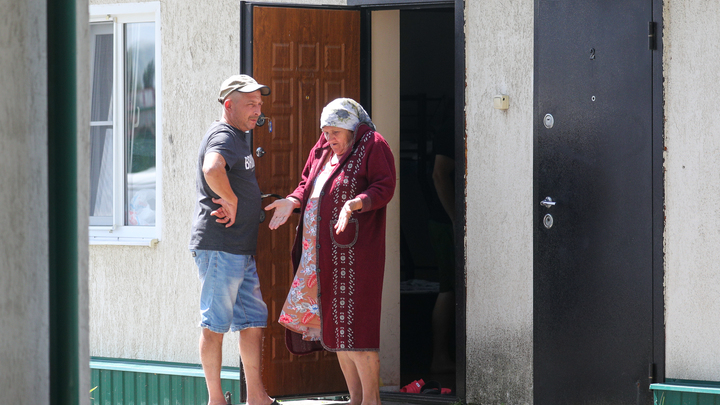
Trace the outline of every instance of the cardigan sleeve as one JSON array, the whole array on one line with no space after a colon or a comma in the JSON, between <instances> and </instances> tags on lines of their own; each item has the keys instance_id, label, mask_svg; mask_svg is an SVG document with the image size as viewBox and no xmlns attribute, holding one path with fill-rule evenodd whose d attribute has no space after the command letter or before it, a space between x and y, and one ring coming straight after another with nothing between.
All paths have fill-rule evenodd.
<instances>
[{"instance_id":1,"label":"cardigan sleeve","mask_svg":"<svg viewBox=\"0 0 720 405\"><path fill-rule=\"evenodd\" d=\"M363 205L360 212L366 212L381 208L387 205L392 198L395 190L396 182L396 174L394 156L389 146L386 141L379 133L375 132L372 146L369 150L367 155L365 164L367 169L368 188L356 196L361 199Z\"/></svg>"},{"instance_id":2,"label":"cardigan sleeve","mask_svg":"<svg viewBox=\"0 0 720 405\"><path fill-rule=\"evenodd\" d=\"M315 148L313 148L310 152L304 168L301 175L301 179L298 185L294 191L285 198L292 197L298 200L302 205L304 193L308 183L308 179L314 162Z\"/></svg>"}]
</instances>

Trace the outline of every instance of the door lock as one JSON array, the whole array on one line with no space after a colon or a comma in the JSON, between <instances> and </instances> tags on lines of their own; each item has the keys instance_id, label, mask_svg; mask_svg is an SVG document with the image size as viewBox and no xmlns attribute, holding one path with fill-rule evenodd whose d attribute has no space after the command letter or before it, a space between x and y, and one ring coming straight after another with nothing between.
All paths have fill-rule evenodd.
<instances>
[{"instance_id":1,"label":"door lock","mask_svg":"<svg viewBox=\"0 0 720 405\"><path fill-rule=\"evenodd\" d=\"M256 126L260 127L264 125L266 122L267 118L262 112L258 117L256 121Z\"/></svg>"},{"instance_id":2,"label":"door lock","mask_svg":"<svg viewBox=\"0 0 720 405\"><path fill-rule=\"evenodd\" d=\"M259 158L260 158L266 153L264 149L262 147L258 147L255 152L256 156Z\"/></svg>"},{"instance_id":3,"label":"door lock","mask_svg":"<svg viewBox=\"0 0 720 405\"><path fill-rule=\"evenodd\" d=\"M271 134L273 130L272 122L271 118L266 116L262 113L257 117L256 124L257 127L261 127L267 123L268 123L268 130Z\"/></svg>"},{"instance_id":4,"label":"door lock","mask_svg":"<svg viewBox=\"0 0 720 405\"><path fill-rule=\"evenodd\" d=\"M549 229L553 226L554 220L551 214L546 214L543 219L543 223L546 228Z\"/></svg>"},{"instance_id":5,"label":"door lock","mask_svg":"<svg viewBox=\"0 0 720 405\"><path fill-rule=\"evenodd\" d=\"M547 208L549 208L548 209L556 204L556 202L552 200L552 198L548 196L544 200L540 202L540 206L541 205Z\"/></svg>"},{"instance_id":6,"label":"door lock","mask_svg":"<svg viewBox=\"0 0 720 405\"><path fill-rule=\"evenodd\" d=\"M550 114L549 113L545 115L543 119L544 126L548 129L552 128L554 125L554 117Z\"/></svg>"}]
</instances>

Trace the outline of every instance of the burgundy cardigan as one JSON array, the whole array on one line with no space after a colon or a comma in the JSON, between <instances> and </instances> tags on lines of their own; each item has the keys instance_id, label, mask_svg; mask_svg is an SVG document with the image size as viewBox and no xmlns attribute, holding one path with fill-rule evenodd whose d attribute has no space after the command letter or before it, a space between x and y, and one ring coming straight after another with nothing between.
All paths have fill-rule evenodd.
<instances>
[{"instance_id":1,"label":"burgundy cardigan","mask_svg":"<svg viewBox=\"0 0 720 405\"><path fill-rule=\"evenodd\" d=\"M293 354L304 354L323 349L330 351L379 350L381 305L385 258L386 206L393 196L396 183L395 163L392 151L383 137L366 125L362 124L357 128L353 148L344 154L326 182L320 194L317 222L317 258L318 294L321 318L321 342L304 342L299 334L286 329L286 345ZM332 152L326 139L322 135L310 152L298 187L289 196L301 201L300 218L292 251L294 271L298 268L302 252L303 212L312 191L312 186L326 157ZM353 213L345 231L336 236L333 226L345 201L358 197L362 200L362 209Z\"/></svg>"}]
</instances>

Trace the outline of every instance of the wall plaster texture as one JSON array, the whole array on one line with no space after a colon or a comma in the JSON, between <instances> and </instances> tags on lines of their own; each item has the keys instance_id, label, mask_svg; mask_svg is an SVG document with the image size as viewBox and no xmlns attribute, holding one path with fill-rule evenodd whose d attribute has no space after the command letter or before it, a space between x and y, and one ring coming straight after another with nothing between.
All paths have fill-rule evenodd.
<instances>
[{"instance_id":1,"label":"wall plaster texture","mask_svg":"<svg viewBox=\"0 0 720 405\"><path fill-rule=\"evenodd\" d=\"M199 330L198 325L199 284L196 267L187 249L195 194L195 160L200 140L210 123L221 116L221 108L216 99L219 85L228 75L239 73L240 19L239 2L232 0L222 0L198 3L181 0L162 0L160 9L161 31L163 140L162 145L163 212L164 218L161 241L153 247L94 245L90 247L90 352L92 356L191 363L199 364L198 345ZM238 333L230 333L224 341L223 365L239 366ZM345 1L306 0L301 3L344 5ZM128 1L92 0L91 4L132 3ZM271 1L277 3L291 1Z\"/></svg>"},{"instance_id":2,"label":"wall plaster texture","mask_svg":"<svg viewBox=\"0 0 720 405\"><path fill-rule=\"evenodd\" d=\"M76 0L76 75L78 92L77 103L77 194L78 198L77 217L78 257L78 309L79 347L79 377L80 403L87 403L90 399L90 392L91 374L89 364L90 360L89 341L90 326L89 321L89 246L87 242L89 237L90 173L90 128L81 123L90 123L90 101L91 87L90 82L80 78L90 77L90 69L89 60L90 50L89 25L83 23L89 19L89 7L88 0Z\"/></svg>"},{"instance_id":3,"label":"wall plaster texture","mask_svg":"<svg viewBox=\"0 0 720 405\"><path fill-rule=\"evenodd\" d=\"M43 1L31 0L23 2L0 0L0 48L3 56L0 60L0 143L0 204L0 228L4 230L0 247L3 259L0 270L0 339L0 404L22 403L29 395L43 403L49 402L49 335L49 241L48 160L47 29L47 4ZM87 243L78 243L79 363L79 399L87 402L89 387L87 308ZM87 59L87 26L80 24L76 30L77 77L87 76L89 67L81 62ZM78 83L77 108L78 123L89 121L88 84ZM80 128L77 135L78 169L88 165L82 150L88 150L88 129ZM87 240L87 203L80 201L77 206L79 240ZM80 169L77 175L78 198L85 200L88 192L87 172ZM87 20L87 1L79 0L75 18Z\"/></svg>"},{"instance_id":4,"label":"wall plaster texture","mask_svg":"<svg viewBox=\"0 0 720 405\"><path fill-rule=\"evenodd\" d=\"M720 272L720 178L718 170L720 163L720 45L714 38L720 37L720 28L714 19L720 12L720 3L707 1L691 2L669 0L664 2L663 60L665 107L665 213L666 217L665 236L666 377L673 378L720 381L720 368L717 360L720 356ZM698 27L702 27L702 35L698 38Z\"/></svg>"},{"instance_id":5,"label":"wall plaster texture","mask_svg":"<svg viewBox=\"0 0 720 405\"><path fill-rule=\"evenodd\" d=\"M47 56L46 3L39 0L22 1L0 0L0 95L0 174L0 207L0 228L4 230L2 234L0 276L0 390L0 404L21 403L30 393L39 402L49 402L49 280L48 217L47 134Z\"/></svg>"},{"instance_id":6,"label":"wall plaster texture","mask_svg":"<svg viewBox=\"0 0 720 405\"><path fill-rule=\"evenodd\" d=\"M523 404L532 403L532 338L533 246L532 242L533 138L533 78L534 2L530 0L466 1L466 48L467 202L466 244L467 310L467 403L502 403ZM493 97L496 93L510 96L510 108L505 111L493 109Z\"/></svg>"}]
</instances>

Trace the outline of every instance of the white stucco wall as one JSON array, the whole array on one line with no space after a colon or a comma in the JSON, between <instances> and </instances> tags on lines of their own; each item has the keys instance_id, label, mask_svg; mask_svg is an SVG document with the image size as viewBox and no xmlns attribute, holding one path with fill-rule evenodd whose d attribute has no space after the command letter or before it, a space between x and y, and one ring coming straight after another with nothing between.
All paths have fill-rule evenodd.
<instances>
[{"instance_id":1,"label":"white stucco wall","mask_svg":"<svg viewBox=\"0 0 720 405\"><path fill-rule=\"evenodd\" d=\"M466 2L467 28L467 131L468 135L467 298L467 374L468 402L532 403L532 146L533 0L490 1ZM161 243L154 247L92 246L90 250L91 332L91 355L197 363L197 303L199 292L196 269L186 249L194 198L194 162L197 145L208 124L221 113L214 99L217 85L228 75L239 71L239 7L237 1L227 0L198 4L181 0L161 1L163 116L163 210L165 217ZM236 336L225 340L224 365L238 366ZM492 109L492 95L500 93L509 94L511 106L507 112ZM308 4L345 4L345 1L304 1ZM92 0L92 4L116 2Z\"/></svg>"},{"instance_id":2,"label":"white stucco wall","mask_svg":"<svg viewBox=\"0 0 720 405\"><path fill-rule=\"evenodd\" d=\"M83 23L88 20L88 0L76 0L76 75L78 91L77 106L77 187L78 205L77 209L78 263L78 317L79 339L79 375L80 404L89 402L91 375L89 364L90 359L89 344L89 255L88 235L90 195L89 173L90 161L90 128L84 124L90 122L90 82L79 79L90 77L89 52L90 43L89 38L89 26Z\"/></svg>"},{"instance_id":3,"label":"white stucco wall","mask_svg":"<svg viewBox=\"0 0 720 405\"><path fill-rule=\"evenodd\" d=\"M467 129L467 237L466 241L467 301L467 403L532 403L532 334L533 248L532 244L533 134L533 18L534 2L530 0L466 1L466 57L467 79L466 99ZM493 109L493 95L502 93L510 96L510 108L505 111Z\"/></svg>"},{"instance_id":4,"label":"white stucco wall","mask_svg":"<svg viewBox=\"0 0 720 405\"><path fill-rule=\"evenodd\" d=\"M198 363L198 316L199 288L196 268L187 250L191 217L194 204L194 165L199 141L210 123L221 115L216 96L218 85L228 76L239 72L239 5L237 1L225 0L211 2L161 1L162 102L163 210L164 216L161 241L154 247L122 246L90 246L90 346L92 356ZM237 333L233 339L226 339L226 364L238 365ZM117 3L92 1L91 4Z\"/></svg>"},{"instance_id":5,"label":"white stucco wall","mask_svg":"<svg viewBox=\"0 0 720 405\"><path fill-rule=\"evenodd\" d=\"M200 140L211 122L220 117L221 110L216 100L218 86L227 76L240 72L240 8L237 0L220 0L209 2L193 2L182 0L162 0L161 5L162 98L163 134L162 146L163 212L162 240L154 247L122 246L90 246L90 338L91 356L198 363L198 320L199 286L196 267L187 250L195 193L195 159ZM228 334L224 342L223 363L227 366L239 366L238 334ZM305 0L305 4L345 4L345 1ZM134 1L91 0L91 4L130 3Z\"/></svg>"},{"instance_id":6,"label":"white stucco wall","mask_svg":"<svg viewBox=\"0 0 720 405\"><path fill-rule=\"evenodd\" d=\"M47 14L45 1L39 0L24 1L0 0L0 95L0 208L0 227L2 231L0 277L0 382L0 404L22 403L30 393L37 402L49 403L49 319L48 314L49 294L47 164L47 34L44 22Z\"/></svg>"},{"instance_id":7,"label":"white stucco wall","mask_svg":"<svg viewBox=\"0 0 720 405\"><path fill-rule=\"evenodd\" d=\"M666 223L665 234L666 377L677 378L720 381L720 268L720 136L720 44L715 40L720 34L716 18L720 13L720 3L711 1L689 2L672 0L664 2L663 69L665 80L665 168Z\"/></svg>"},{"instance_id":8,"label":"white stucco wall","mask_svg":"<svg viewBox=\"0 0 720 405\"><path fill-rule=\"evenodd\" d=\"M467 131L467 400L471 403L532 403L532 236L533 0L485 1L466 1ZM161 242L155 247L94 246L90 249L91 343L92 355L197 363L197 283L195 267L186 250L194 193L194 158L198 141L219 110L214 99L217 85L228 75L239 71L239 4L234 0L194 3L181 0L162 0L163 172L165 226ZM720 52L716 37L720 36L720 26L713 21L720 12L719 3L670 0L664 2L664 42L666 178L665 278L666 332L666 365L667 377L720 380L720 322L715 314L720 313L720 214L720 121ZM4 172L27 164L26 177L3 177L0 198L1 206L14 206L35 194L45 184L38 167L18 157L23 149L44 157L44 143L31 135L46 131L46 123L33 119L17 106L40 89L41 81L32 80L45 57L32 42L45 40L42 25L21 23L37 17L37 0L22 3L0 0L0 42L16 58L0 58L0 70L5 75L0 83L2 94L0 113L0 163ZM38 315L35 328L48 327L38 310L47 300L22 290L48 282L41 271L5 272L0 273L0 313L4 323L17 321L28 313ZM23 245L12 239L2 245L10 270L29 263L28 268L39 269L45 265L42 235ZM0 363L4 365L29 356L42 364L42 347L48 343L36 334L11 352L6 343L23 332L3 327L0 331ZM45 225L46 217L19 222L17 212L2 211L0 221L5 229L34 229ZM18 381L0 378L0 402L7 398L6 386L22 387L43 372L32 369L29 378ZM238 365L236 339L226 339L225 365ZM510 110L502 111L492 109L492 95L501 93L510 95ZM345 4L345 1L306 0L305 4ZM20 194L2 191L20 186ZM117 1L92 0L92 5ZM698 40L698 26L702 29L703 42ZM26 38L15 40L18 31Z\"/></svg>"},{"instance_id":9,"label":"white stucco wall","mask_svg":"<svg viewBox=\"0 0 720 405\"><path fill-rule=\"evenodd\" d=\"M26 403L29 396L39 403L50 403L49 248L48 154L47 37L47 2L38 0L22 1L0 0L0 95L0 208L0 227L3 231L0 244L0 379L0 404ZM87 244L80 243L78 251L79 351L80 373L79 396L81 403L88 400L89 373L87 347ZM77 27L77 61L86 60L87 27ZM78 97L78 120L88 120L87 97ZM78 173L78 196L87 196L87 187L83 173ZM88 131L78 131L78 149L86 148ZM78 226L87 241L87 219L80 219ZM78 64L77 75L87 75L88 66ZM87 204L79 203L78 212L87 215ZM89 86L79 85L78 95L84 95ZM78 15L87 16L87 11L79 10ZM78 163L84 163L84 158L78 157ZM77 4L88 4L81 0Z\"/></svg>"}]
</instances>

